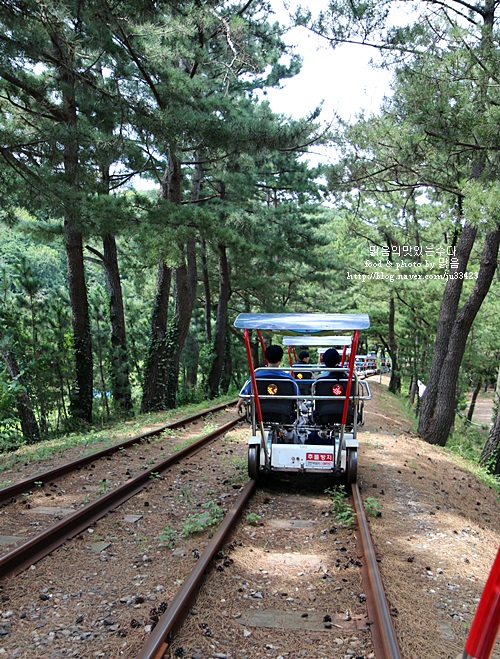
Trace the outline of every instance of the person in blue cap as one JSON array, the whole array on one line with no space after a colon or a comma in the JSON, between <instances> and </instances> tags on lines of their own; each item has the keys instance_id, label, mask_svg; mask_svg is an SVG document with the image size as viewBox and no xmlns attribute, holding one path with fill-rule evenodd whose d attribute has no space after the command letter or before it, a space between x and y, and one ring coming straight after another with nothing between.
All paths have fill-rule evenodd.
<instances>
[{"instance_id":1,"label":"person in blue cap","mask_svg":"<svg viewBox=\"0 0 500 659\"><path fill-rule=\"evenodd\" d=\"M255 374L256 378L268 378L272 377L287 378L293 381L295 386L295 395L300 395L300 391L292 375L286 371L278 370L283 358L283 349L278 344L274 344L267 347L265 354L268 365L267 367L260 369ZM243 405L246 399L242 398L242 396L251 394L252 388L251 378L250 377L240 391L240 397L237 404L237 410L238 414L243 414Z\"/></svg>"}]
</instances>

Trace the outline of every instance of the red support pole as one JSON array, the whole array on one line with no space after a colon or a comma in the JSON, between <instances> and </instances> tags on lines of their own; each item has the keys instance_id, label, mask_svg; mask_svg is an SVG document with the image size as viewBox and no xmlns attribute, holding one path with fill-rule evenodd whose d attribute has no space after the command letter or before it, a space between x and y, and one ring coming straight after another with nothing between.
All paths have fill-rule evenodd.
<instances>
[{"instance_id":1,"label":"red support pole","mask_svg":"<svg viewBox=\"0 0 500 659\"><path fill-rule=\"evenodd\" d=\"M256 380L255 371L252 359L251 349L249 337L249 333L248 329L244 329L244 336L245 344L249 366L252 385L252 391L254 395L255 405L258 423L261 424L262 422L262 414L260 405L260 401L258 396Z\"/></svg>"},{"instance_id":2,"label":"red support pole","mask_svg":"<svg viewBox=\"0 0 500 659\"><path fill-rule=\"evenodd\" d=\"M500 626L500 548L499 548L480 600L470 629L465 648L463 659L473 658L474 659L488 659L491 655Z\"/></svg>"},{"instance_id":3,"label":"red support pole","mask_svg":"<svg viewBox=\"0 0 500 659\"><path fill-rule=\"evenodd\" d=\"M359 330L355 330L354 334L351 348L351 352L349 362L349 373L347 385L345 394L345 398L343 411L342 418L342 425L345 426L347 419L350 393L354 369L355 357L357 350L358 341L359 337Z\"/></svg>"},{"instance_id":4,"label":"red support pole","mask_svg":"<svg viewBox=\"0 0 500 659\"><path fill-rule=\"evenodd\" d=\"M268 366L268 362L266 358L266 349L264 339L262 334L260 330L257 330L258 337L260 342L261 348L266 366Z\"/></svg>"}]
</instances>

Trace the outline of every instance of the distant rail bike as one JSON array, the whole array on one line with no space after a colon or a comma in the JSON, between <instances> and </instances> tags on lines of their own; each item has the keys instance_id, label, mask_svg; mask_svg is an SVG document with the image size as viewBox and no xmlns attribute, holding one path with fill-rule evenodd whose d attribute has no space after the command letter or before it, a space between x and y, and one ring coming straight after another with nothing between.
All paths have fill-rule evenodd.
<instances>
[{"instance_id":1,"label":"distant rail bike","mask_svg":"<svg viewBox=\"0 0 500 659\"><path fill-rule=\"evenodd\" d=\"M357 476L358 446L357 429L362 422L364 400L372 398L368 383L358 378L355 369L355 359L360 331L368 328L370 324L368 314L292 314L242 313L235 319L234 326L243 330L250 372L250 378L240 394L247 406L246 416L253 429L248 444L248 471L251 478L258 479L262 476L274 472L316 473L331 474L334 478L347 483L355 483ZM290 355L290 367L254 368L250 340L250 331L256 331L264 354L265 346L263 331L278 336ZM292 352L298 345L318 348L318 354L333 345L343 349L339 365L336 369L319 364L305 367L292 364Z\"/></svg>"}]
</instances>

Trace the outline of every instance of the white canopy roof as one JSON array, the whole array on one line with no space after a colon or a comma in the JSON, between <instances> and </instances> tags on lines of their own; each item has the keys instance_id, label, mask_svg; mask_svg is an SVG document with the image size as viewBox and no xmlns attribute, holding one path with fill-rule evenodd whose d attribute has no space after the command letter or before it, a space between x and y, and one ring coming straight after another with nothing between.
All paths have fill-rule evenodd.
<instances>
[{"instance_id":1,"label":"white canopy roof","mask_svg":"<svg viewBox=\"0 0 500 659\"><path fill-rule=\"evenodd\" d=\"M352 335L344 336L319 336L316 335L312 336L283 336L283 345L288 346L303 346L316 347L339 346L350 346L352 343Z\"/></svg>"},{"instance_id":2,"label":"white canopy roof","mask_svg":"<svg viewBox=\"0 0 500 659\"><path fill-rule=\"evenodd\" d=\"M241 329L269 330L291 334L322 334L326 335L334 331L349 331L367 329L370 325L369 316L365 314L305 313L242 313L235 319L234 326Z\"/></svg>"}]
</instances>

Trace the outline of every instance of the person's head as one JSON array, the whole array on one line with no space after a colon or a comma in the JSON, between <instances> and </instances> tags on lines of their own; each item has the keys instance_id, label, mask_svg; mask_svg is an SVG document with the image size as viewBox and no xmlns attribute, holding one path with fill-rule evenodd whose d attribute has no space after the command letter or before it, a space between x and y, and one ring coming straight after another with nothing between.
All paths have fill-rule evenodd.
<instances>
[{"instance_id":1,"label":"person's head","mask_svg":"<svg viewBox=\"0 0 500 659\"><path fill-rule=\"evenodd\" d=\"M307 350L303 350L299 352L298 357L300 361L308 362L310 357L310 355L308 351Z\"/></svg>"},{"instance_id":2,"label":"person's head","mask_svg":"<svg viewBox=\"0 0 500 659\"><path fill-rule=\"evenodd\" d=\"M267 347L265 354L267 362L272 365L279 365L283 357L283 349L278 344L274 344Z\"/></svg>"},{"instance_id":3,"label":"person's head","mask_svg":"<svg viewBox=\"0 0 500 659\"><path fill-rule=\"evenodd\" d=\"M323 355L323 362L326 367L333 368L337 366L341 362L341 358L338 352L335 348L328 348Z\"/></svg>"}]
</instances>

